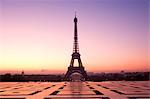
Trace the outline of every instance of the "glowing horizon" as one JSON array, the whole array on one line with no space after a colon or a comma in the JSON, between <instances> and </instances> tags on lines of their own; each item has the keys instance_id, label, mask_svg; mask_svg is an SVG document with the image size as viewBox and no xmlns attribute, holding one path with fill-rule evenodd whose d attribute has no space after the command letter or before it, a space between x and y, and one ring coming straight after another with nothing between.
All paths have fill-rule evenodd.
<instances>
[{"instance_id":1,"label":"glowing horizon","mask_svg":"<svg viewBox=\"0 0 150 99\"><path fill-rule=\"evenodd\" d=\"M124 70L127 71L146 71L150 69L149 66L150 63L148 57L148 42L149 38L148 23L148 18L149 0L127 0L123 1L119 0L73 0L72 1L66 0L0 0L0 73L7 71L38 71L43 70L55 72L65 72L70 63L73 46L73 41L74 25L73 20L74 16L74 12L77 11L78 24L79 46L79 50L81 55L81 59L85 68L89 72L102 72L109 71L111 72Z\"/></svg>"}]
</instances>

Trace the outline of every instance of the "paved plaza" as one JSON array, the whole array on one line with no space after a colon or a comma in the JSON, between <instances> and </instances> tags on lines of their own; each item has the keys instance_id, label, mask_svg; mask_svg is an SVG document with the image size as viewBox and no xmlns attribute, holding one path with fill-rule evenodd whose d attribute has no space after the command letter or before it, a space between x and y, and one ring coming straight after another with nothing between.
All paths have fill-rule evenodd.
<instances>
[{"instance_id":1,"label":"paved plaza","mask_svg":"<svg viewBox=\"0 0 150 99\"><path fill-rule=\"evenodd\" d=\"M150 99L150 81L107 81L105 82L0 82L0 99Z\"/></svg>"}]
</instances>

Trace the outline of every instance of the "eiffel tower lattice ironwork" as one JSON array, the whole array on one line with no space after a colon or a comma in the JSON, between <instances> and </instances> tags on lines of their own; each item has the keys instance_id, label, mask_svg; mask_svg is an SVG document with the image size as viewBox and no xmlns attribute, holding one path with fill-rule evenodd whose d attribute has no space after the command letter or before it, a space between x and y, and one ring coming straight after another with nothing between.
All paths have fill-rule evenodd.
<instances>
[{"instance_id":1,"label":"eiffel tower lattice ironwork","mask_svg":"<svg viewBox=\"0 0 150 99\"><path fill-rule=\"evenodd\" d=\"M70 67L69 65L68 70L66 74L65 75L64 80L70 81L68 80L70 80L70 76L74 73L78 73L81 74L81 75L83 79L84 80L88 80L88 76L82 64L81 58L80 57L79 48L78 41L77 26L77 20L76 15L75 13L74 24L74 40L73 51L72 58L70 63ZM74 66L74 61L77 60L78 60L78 66Z\"/></svg>"}]
</instances>

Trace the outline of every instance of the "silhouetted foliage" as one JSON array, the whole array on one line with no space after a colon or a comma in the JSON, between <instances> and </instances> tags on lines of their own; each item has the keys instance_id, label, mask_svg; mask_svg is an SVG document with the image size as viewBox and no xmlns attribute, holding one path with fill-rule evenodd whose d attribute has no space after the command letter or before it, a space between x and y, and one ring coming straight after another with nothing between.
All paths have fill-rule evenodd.
<instances>
[{"instance_id":1,"label":"silhouetted foliage","mask_svg":"<svg viewBox=\"0 0 150 99\"><path fill-rule=\"evenodd\" d=\"M90 80L93 81L123 81L121 80L128 81L139 81L150 80L150 72L126 72L122 73L97 73L90 75L89 73ZM58 74L54 75L55 74L51 75L18 75L20 74L11 75L10 73L6 73L8 74L0 75L0 81L3 82L20 82L35 81L45 81L58 82L63 81L64 75L62 74L63 75Z\"/></svg>"},{"instance_id":2,"label":"silhouetted foliage","mask_svg":"<svg viewBox=\"0 0 150 99\"><path fill-rule=\"evenodd\" d=\"M121 80L130 81L139 81L150 80L150 72L128 72L124 73L99 73L91 75L90 76L91 80L94 81L123 81Z\"/></svg>"}]
</instances>

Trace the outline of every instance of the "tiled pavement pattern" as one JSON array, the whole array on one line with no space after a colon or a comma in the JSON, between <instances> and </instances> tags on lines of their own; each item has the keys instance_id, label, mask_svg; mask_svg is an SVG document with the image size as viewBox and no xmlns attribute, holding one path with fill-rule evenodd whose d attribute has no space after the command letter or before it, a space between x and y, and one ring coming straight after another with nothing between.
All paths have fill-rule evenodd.
<instances>
[{"instance_id":1,"label":"tiled pavement pattern","mask_svg":"<svg viewBox=\"0 0 150 99\"><path fill-rule=\"evenodd\" d=\"M150 99L150 81L108 81L106 82L0 82L0 99Z\"/></svg>"}]
</instances>

